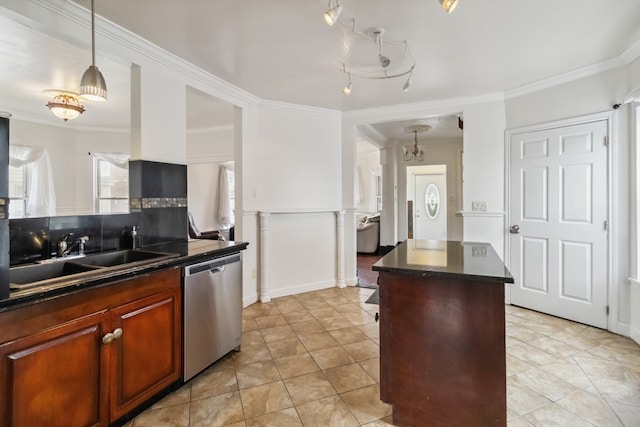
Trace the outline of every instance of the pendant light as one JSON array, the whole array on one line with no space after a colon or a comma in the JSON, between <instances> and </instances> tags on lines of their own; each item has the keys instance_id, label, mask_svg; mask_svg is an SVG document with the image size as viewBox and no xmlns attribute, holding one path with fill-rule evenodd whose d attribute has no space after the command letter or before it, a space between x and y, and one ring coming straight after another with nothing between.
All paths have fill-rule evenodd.
<instances>
[{"instance_id":1,"label":"pendant light","mask_svg":"<svg viewBox=\"0 0 640 427\"><path fill-rule=\"evenodd\" d=\"M62 119L66 122L75 119L81 115L85 110L84 106L80 104L77 93L66 91L62 91L51 89L44 90L44 92L53 96L53 99L46 104L46 105L56 117Z\"/></svg>"},{"instance_id":2,"label":"pendant light","mask_svg":"<svg viewBox=\"0 0 640 427\"><path fill-rule=\"evenodd\" d=\"M91 18L92 40L92 63L82 76L80 87L80 96L83 98L94 101L106 101L107 97L107 88L105 80L102 74L95 65L95 23L94 0L91 0Z\"/></svg>"}]
</instances>

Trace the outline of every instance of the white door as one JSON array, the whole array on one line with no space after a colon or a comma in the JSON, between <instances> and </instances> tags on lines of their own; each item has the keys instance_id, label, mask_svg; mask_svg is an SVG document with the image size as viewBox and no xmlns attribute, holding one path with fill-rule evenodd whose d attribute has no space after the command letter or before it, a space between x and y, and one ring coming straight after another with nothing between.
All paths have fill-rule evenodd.
<instances>
[{"instance_id":1,"label":"white door","mask_svg":"<svg viewBox=\"0 0 640 427\"><path fill-rule=\"evenodd\" d=\"M446 174L416 174L414 177L414 239L429 239L446 240L447 235L446 212L446 202L447 198L446 187Z\"/></svg>"},{"instance_id":2,"label":"white door","mask_svg":"<svg viewBox=\"0 0 640 427\"><path fill-rule=\"evenodd\" d=\"M510 268L516 282L511 287L511 303L517 305L602 328L606 328L608 248L607 213L607 121L588 123L513 135L510 138Z\"/></svg>"}]
</instances>

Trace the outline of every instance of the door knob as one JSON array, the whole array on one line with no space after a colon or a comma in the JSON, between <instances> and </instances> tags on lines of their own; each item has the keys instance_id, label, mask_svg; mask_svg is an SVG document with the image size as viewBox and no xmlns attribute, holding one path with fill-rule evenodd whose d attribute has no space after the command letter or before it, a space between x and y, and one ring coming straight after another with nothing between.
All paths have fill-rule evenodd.
<instances>
[{"instance_id":1,"label":"door knob","mask_svg":"<svg viewBox=\"0 0 640 427\"><path fill-rule=\"evenodd\" d=\"M104 344L108 344L115 340L120 338L123 334L123 330L120 328L118 328L111 332L108 333L103 336L102 341Z\"/></svg>"},{"instance_id":2,"label":"door knob","mask_svg":"<svg viewBox=\"0 0 640 427\"><path fill-rule=\"evenodd\" d=\"M517 225L512 225L510 229L510 233L513 234L519 234L519 226Z\"/></svg>"}]
</instances>

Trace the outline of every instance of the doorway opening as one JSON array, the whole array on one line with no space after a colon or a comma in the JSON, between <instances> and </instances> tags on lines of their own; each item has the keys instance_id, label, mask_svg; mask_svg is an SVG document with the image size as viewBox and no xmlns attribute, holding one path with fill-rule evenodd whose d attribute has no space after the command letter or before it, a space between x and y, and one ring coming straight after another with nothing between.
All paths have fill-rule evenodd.
<instances>
[{"instance_id":1,"label":"doorway opening","mask_svg":"<svg viewBox=\"0 0 640 427\"><path fill-rule=\"evenodd\" d=\"M407 202L407 232L408 238L427 240L447 240L447 167L445 163L439 165L417 166L407 166L406 194Z\"/></svg>"}]
</instances>

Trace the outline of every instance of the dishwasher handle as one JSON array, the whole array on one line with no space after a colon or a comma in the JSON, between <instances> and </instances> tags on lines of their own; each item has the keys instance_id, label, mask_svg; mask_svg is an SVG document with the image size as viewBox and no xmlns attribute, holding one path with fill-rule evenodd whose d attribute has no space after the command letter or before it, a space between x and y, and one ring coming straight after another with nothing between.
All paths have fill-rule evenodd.
<instances>
[{"instance_id":1,"label":"dishwasher handle","mask_svg":"<svg viewBox=\"0 0 640 427\"><path fill-rule=\"evenodd\" d=\"M212 274L225 271L226 265L228 265L236 262L240 262L242 258L240 253L239 253L207 261L197 264L190 265L185 267L184 272L185 277L193 275L199 273L203 272L208 271Z\"/></svg>"}]
</instances>

